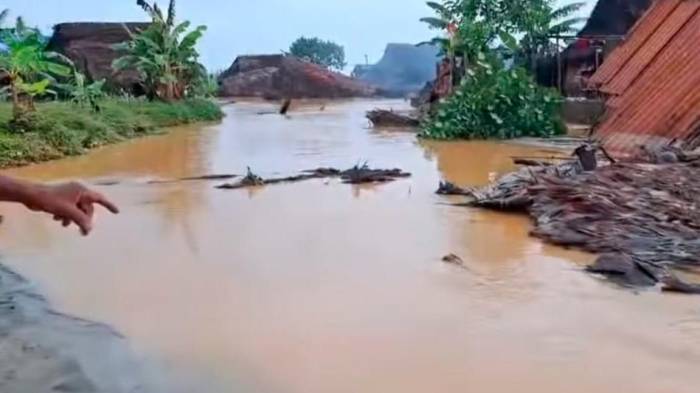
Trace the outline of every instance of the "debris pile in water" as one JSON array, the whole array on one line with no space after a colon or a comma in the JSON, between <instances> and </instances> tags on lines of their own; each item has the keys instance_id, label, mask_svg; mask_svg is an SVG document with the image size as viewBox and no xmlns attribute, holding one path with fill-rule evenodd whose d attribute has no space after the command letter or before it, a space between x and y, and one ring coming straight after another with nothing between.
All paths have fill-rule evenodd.
<instances>
[{"instance_id":1,"label":"debris pile in water","mask_svg":"<svg viewBox=\"0 0 700 393\"><path fill-rule=\"evenodd\" d=\"M580 162L569 162L554 166L528 167L502 177L494 184L479 190L466 190L455 187L455 193L470 195L468 205L503 210L527 211L535 221L534 235L556 245L575 248L603 255L588 270L608 277L621 284L635 286L653 286L663 282L667 291L690 293L700 293L700 286L684 283L673 272L700 273L700 209L700 162L693 155L678 155L679 162L670 164L618 163L584 172Z\"/></svg>"},{"instance_id":2,"label":"debris pile in water","mask_svg":"<svg viewBox=\"0 0 700 393\"><path fill-rule=\"evenodd\" d=\"M351 168L340 173L340 177L343 182L349 184L383 183L393 181L399 178L411 177L411 173L404 172L400 169L373 169L364 164L364 165Z\"/></svg>"},{"instance_id":3,"label":"debris pile in water","mask_svg":"<svg viewBox=\"0 0 700 393\"><path fill-rule=\"evenodd\" d=\"M377 109L367 112L366 116L375 127L405 127L409 128L418 127L420 124L420 120L416 117L410 114L397 112L393 111Z\"/></svg>"},{"instance_id":4,"label":"debris pile in water","mask_svg":"<svg viewBox=\"0 0 700 393\"><path fill-rule=\"evenodd\" d=\"M444 181L446 182L440 182L439 187L436 193L439 195L459 195L468 196L472 195L473 191L472 189L462 188L450 182Z\"/></svg>"},{"instance_id":5,"label":"debris pile in water","mask_svg":"<svg viewBox=\"0 0 700 393\"><path fill-rule=\"evenodd\" d=\"M468 205L477 207L490 208L500 210L525 210L533 203L533 197L529 191L530 187L539 183L541 178L548 177L567 177L582 173L581 167L575 162L568 162L554 166L526 167L502 177L496 182L488 186L479 189L473 188L462 188L448 182L441 182L437 193L441 195L461 195L469 197Z\"/></svg>"},{"instance_id":6,"label":"debris pile in water","mask_svg":"<svg viewBox=\"0 0 700 393\"><path fill-rule=\"evenodd\" d=\"M215 188L229 190L268 185L293 182L297 182L314 179L327 178L340 178L343 183L352 184L385 183L401 178L411 177L410 173L405 172L400 169L372 169L366 163L362 165L358 165L346 170L341 170L334 168L320 168L304 171L300 174L286 177L276 178L264 179L256 175L248 168L248 174L237 182L223 184Z\"/></svg>"}]
</instances>

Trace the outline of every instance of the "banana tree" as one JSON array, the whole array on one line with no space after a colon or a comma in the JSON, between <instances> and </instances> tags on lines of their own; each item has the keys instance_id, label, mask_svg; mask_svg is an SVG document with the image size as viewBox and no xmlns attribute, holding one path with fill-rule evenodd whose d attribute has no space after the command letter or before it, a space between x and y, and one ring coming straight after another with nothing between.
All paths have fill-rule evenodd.
<instances>
[{"instance_id":1,"label":"banana tree","mask_svg":"<svg viewBox=\"0 0 700 393\"><path fill-rule=\"evenodd\" d=\"M13 105L13 119L18 120L26 114L35 110L34 103L35 97L54 93L49 86L55 81L54 76L62 77L70 75L70 69L68 61L61 55L46 50L46 43L38 30L27 27L21 18L17 18L14 28L0 30L0 40L4 47L0 54L0 72L4 77L6 84L0 91L11 97Z\"/></svg>"},{"instance_id":2,"label":"banana tree","mask_svg":"<svg viewBox=\"0 0 700 393\"><path fill-rule=\"evenodd\" d=\"M198 62L199 55L195 47L206 30L206 26L200 26L190 31L191 23L186 21L176 25L175 0L170 1L167 13L163 12L156 3L152 5L144 0L138 0L137 4L152 18L151 26L140 32L129 32L130 40L115 46L116 50L123 51L125 55L115 60L112 65L115 71L120 71L126 69L135 69L140 72L147 90L148 98L153 99L157 98L167 101L182 99L199 79L201 66Z\"/></svg>"},{"instance_id":3,"label":"banana tree","mask_svg":"<svg viewBox=\"0 0 700 393\"><path fill-rule=\"evenodd\" d=\"M557 1L553 0L545 0L539 12L532 12L529 19L525 30L525 34L521 40L521 53L524 57L523 61L526 66L532 67L538 57L542 57L554 55L562 49L557 44L560 37L567 36L573 36L579 31L581 24L587 20L587 18L575 16L586 6L586 2L573 2L557 8Z\"/></svg>"},{"instance_id":4,"label":"banana tree","mask_svg":"<svg viewBox=\"0 0 700 393\"><path fill-rule=\"evenodd\" d=\"M460 13L458 11L460 1L448 0L441 3L429 1L425 4L434 11L435 16L421 18L420 21L427 24L430 29L441 31L443 34L428 41L417 45L433 45L439 47L443 55L450 56L454 56L456 49L454 33L454 28L458 25ZM452 34L452 38L447 36Z\"/></svg>"},{"instance_id":5,"label":"banana tree","mask_svg":"<svg viewBox=\"0 0 700 393\"><path fill-rule=\"evenodd\" d=\"M87 77L85 75L74 68L73 71L73 77L66 83L59 85L59 87L66 96L69 97L72 103L78 106L88 107L97 112L100 110L99 101L104 98L106 95L104 88L106 81L103 79L97 81L89 82Z\"/></svg>"}]
</instances>

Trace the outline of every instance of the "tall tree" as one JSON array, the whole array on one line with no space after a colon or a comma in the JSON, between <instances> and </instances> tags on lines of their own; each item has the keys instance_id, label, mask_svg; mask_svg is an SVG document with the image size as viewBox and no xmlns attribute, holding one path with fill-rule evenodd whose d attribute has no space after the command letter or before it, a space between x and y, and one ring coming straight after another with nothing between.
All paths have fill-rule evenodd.
<instances>
[{"instance_id":1,"label":"tall tree","mask_svg":"<svg viewBox=\"0 0 700 393\"><path fill-rule=\"evenodd\" d=\"M116 70L135 68L140 72L149 98L153 99L157 98L167 101L182 99L202 78L206 78L206 71L198 61L199 55L195 47L206 30L206 26L199 26L189 32L191 23L187 21L176 24L175 0L170 0L167 12L163 12L156 2L151 4L144 0L137 0L137 4L152 18L151 26L140 32L129 32L132 40L115 46L117 50L125 51L125 55L115 60L112 67Z\"/></svg>"},{"instance_id":2,"label":"tall tree","mask_svg":"<svg viewBox=\"0 0 700 393\"><path fill-rule=\"evenodd\" d=\"M341 70L347 65L345 61L345 52L343 47L331 41L325 41L318 38L311 38L301 37L294 42L291 46L289 52L293 55L300 58L306 59L316 64L329 68Z\"/></svg>"}]
</instances>

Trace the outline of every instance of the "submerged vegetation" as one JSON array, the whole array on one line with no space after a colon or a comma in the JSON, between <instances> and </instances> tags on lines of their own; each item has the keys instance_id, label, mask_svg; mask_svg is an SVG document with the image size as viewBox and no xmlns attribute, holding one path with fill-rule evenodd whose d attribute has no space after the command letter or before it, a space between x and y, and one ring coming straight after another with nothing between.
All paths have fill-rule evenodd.
<instances>
[{"instance_id":1,"label":"submerged vegetation","mask_svg":"<svg viewBox=\"0 0 700 393\"><path fill-rule=\"evenodd\" d=\"M580 20L576 18L568 18L582 6L576 3L557 10L552 0L531 0L515 2L507 0L446 0L441 3L428 2L428 6L435 11L436 16L421 19L432 27L443 32L443 36L436 38L432 42L440 45L452 67L451 94L436 107L423 126L422 136L437 139L477 138L481 139L529 136L549 137L565 131L560 115L561 98L557 92L537 85L532 76L531 62L545 50L551 50L551 35L569 33Z\"/></svg>"},{"instance_id":2,"label":"submerged vegetation","mask_svg":"<svg viewBox=\"0 0 700 393\"><path fill-rule=\"evenodd\" d=\"M22 18L18 18L13 28L0 28L0 98L8 102L0 102L0 168L79 154L90 148L156 132L157 128L199 121L219 120L223 115L218 105L209 99L216 91L216 81L198 61L196 45L205 30L203 25L188 33L189 22L175 24L175 1L171 0L165 16L158 5L139 0L137 4L149 13L153 21L150 27L141 32L130 32L131 40L115 47L126 54L115 62L114 70L136 69L141 75L147 97L141 98L125 95L113 96L104 90L105 80L91 80L76 68L71 60L64 56L47 50L47 39L36 29L27 27ZM0 13L0 22L8 16L8 10Z\"/></svg>"}]
</instances>

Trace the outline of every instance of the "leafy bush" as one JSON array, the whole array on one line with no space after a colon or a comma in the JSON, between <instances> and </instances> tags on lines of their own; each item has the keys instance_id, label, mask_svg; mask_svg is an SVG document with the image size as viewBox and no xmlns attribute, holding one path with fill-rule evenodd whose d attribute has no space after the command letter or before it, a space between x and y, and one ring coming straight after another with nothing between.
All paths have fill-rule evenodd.
<instances>
[{"instance_id":1,"label":"leafy bush","mask_svg":"<svg viewBox=\"0 0 700 393\"><path fill-rule=\"evenodd\" d=\"M565 128L560 116L561 97L555 91L538 86L525 69L517 68L508 71L499 61L487 61L482 57L478 63L470 69L455 93L439 105L433 115L424 123L421 135L428 138L441 139L504 139L528 136L539 137L549 137L564 134Z\"/></svg>"},{"instance_id":2,"label":"leafy bush","mask_svg":"<svg viewBox=\"0 0 700 393\"><path fill-rule=\"evenodd\" d=\"M220 88L219 83L219 78L222 72L218 71L212 73L208 73L204 70L205 72L200 75L197 79L188 93L188 97L201 98L207 98L216 97L218 93Z\"/></svg>"}]
</instances>

